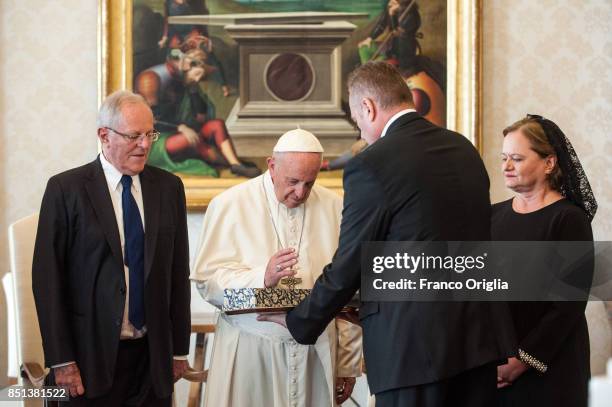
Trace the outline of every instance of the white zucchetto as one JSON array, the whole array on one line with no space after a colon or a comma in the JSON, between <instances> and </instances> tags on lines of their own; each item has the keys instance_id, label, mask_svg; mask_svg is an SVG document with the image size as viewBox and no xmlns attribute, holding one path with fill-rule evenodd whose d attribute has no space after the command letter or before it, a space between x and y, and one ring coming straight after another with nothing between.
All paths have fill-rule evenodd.
<instances>
[{"instance_id":1,"label":"white zucchetto","mask_svg":"<svg viewBox=\"0 0 612 407\"><path fill-rule=\"evenodd\" d=\"M300 152L323 153L324 149L318 139L311 133L305 130L298 128L287 132L282 135L277 142L272 152Z\"/></svg>"}]
</instances>

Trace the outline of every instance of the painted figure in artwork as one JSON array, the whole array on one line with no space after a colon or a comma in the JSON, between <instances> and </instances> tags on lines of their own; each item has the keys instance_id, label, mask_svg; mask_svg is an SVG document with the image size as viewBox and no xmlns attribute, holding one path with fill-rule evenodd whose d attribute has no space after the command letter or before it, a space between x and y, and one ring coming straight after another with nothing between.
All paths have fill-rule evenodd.
<instances>
[{"instance_id":1,"label":"painted figure in artwork","mask_svg":"<svg viewBox=\"0 0 612 407\"><path fill-rule=\"evenodd\" d=\"M416 0L389 0L385 9L369 36L359 43L359 54L362 63L372 60L384 60L398 68L412 92L417 112L433 123L442 127L446 125L446 110L444 89L445 85L444 69L440 64L421 54L421 48L418 40L424 36L418 31L421 26L421 18Z\"/></svg>"},{"instance_id":2,"label":"painted figure in artwork","mask_svg":"<svg viewBox=\"0 0 612 407\"><path fill-rule=\"evenodd\" d=\"M445 75L443 66L422 54L419 41L423 36L419 30L421 26L421 18L418 5L415 0L389 0L369 36L359 43L358 51L362 65L371 60L383 60L397 68L411 90L412 96L417 112L431 122L441 127L446 127ZM333 160L323 160L321 170L331 170L342 169L350 159L362 151L367 146L363 140L357 140L349 150Z\"/></svg>"},{"instance_id":3,"label":"painted figure in artwork","mask_svg":"<svg viewBox=\"0 0 612 407\"><path fill-rule=\"evenodd\" d=\"M215 117L215 107L200 86L200 82L210 76L217 68L209 64L206 42L199 40L199 34L186 38L181 48L172 49L165 63L146 69L137 76L134 85L135 91L142 95L152 108L161 137L152 147L149 157L149 164L177 173L193 175L219 176L218 169L229 168L233 174L250 178L260 175L261 171L252 164L239 160L224 121Z\"/></svg>"},{"instance_id":4,"label":"painted figure in artwork","mask_svg":"<svg viewBox=\"0 0 612 407\"><path fill-rule=\"evenodd\" d=\"M203 43L205 49L208 55L207 63L217 69L211 75L211 79L215 80L222 86L222 90L225 97L229 96L229 88L227 84L224 68L222 64L213 51L213 44L208 32L207 26L203 25L194 25L172 24L168 24L168 18L175 16L200 15L208 15L209 11L204 0L166 0L164 7L164 16L163 35L159 42L159 47L163 48L167 46L169 51L181 47L185 40L189 38L196 38Z\"/></svg>"}]
</instances>

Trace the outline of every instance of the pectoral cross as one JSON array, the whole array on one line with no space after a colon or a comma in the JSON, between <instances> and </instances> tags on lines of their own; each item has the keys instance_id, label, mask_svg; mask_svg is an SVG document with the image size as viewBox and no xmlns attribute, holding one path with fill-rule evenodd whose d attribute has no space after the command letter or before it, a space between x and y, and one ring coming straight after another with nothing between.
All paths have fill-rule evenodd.
<instances>
[{"instance_id":1,"label":"pectoral cross","mask_svg":"<svg viewBox=\"0 0 612 407\"><path fill-rule=\"evenodd\" d=\"M294 290L296 286L297 285L302 283L302 278L297 278L292 276L290 277L285 277L280 280L280 283L284 285L290 290Z\"/></svg>"},{"instance_id":2,"label":"pectoral cross","mask_svg":"<svg viewBox=\"0 0 612 407\"><path fill-rule=\"evenodd\" d=\"M301 278L290 277L286 277L280 280L281 284L285 285L290 290L294 290L296 285L301 284L302 280Z\"/></svg>"},{"instance_id":3,"label":"pectoral cross","mask_svg":"<svg viewBox=\"0 0 612 407\"><path fill-rule=\"evenodd\" d=\"M288 276L290 277L285 277L280 280L280 283L286 286L289 290L293 290L295 289L297 285L302 283L302 278L297 278L293 276ZM291 270L297 273L299 269L299 264L296 264L290 267ZM296 249L298 253L299 251L299 247Z\"/></svg>"}]
</instances>

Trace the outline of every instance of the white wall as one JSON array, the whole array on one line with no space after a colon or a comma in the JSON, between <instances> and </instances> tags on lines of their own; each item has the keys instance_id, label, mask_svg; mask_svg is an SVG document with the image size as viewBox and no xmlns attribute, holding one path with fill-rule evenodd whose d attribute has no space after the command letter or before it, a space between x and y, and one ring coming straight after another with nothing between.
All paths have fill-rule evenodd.
<instances>
[{"instance_id":1,"label":"white wall","mask_svg":"<svg viewBox=\"0 0 612 407\"><path fill-rule=\"evenodd\" d=\"M33 1L1 0L0 5L0 175L2 181L0 185L0 279L9 270L7 229L9 224L38 210L47 179L53 174L81 164L95 156L96 149L95 124L97 96L96 79L96 39L97 5L95 0L79 1ZM11 375L16 376L16 351L11 347ZM7 321L4 306L0 321ZM1 349L0 353L6 355L7 349ZM14 332L11 325L8 332Z\"/></svg>"},{"instance_id":2,"label":"white wall","mask_svg":"<svg viewBox=\"0 0 612 407\"><path fill-rule=\"evenodd\" d=\"M612 240L612 32L610 25L612 14L612 2L608 0L571 1L567 0L484 0L484 78L483 124L484 136L484 159L491 178L492 201L497 202L511 195L504 188L500 169L500 157L503 128L530 113L539 114L556 122L572 142L582 162L599 204L599 210L593 223L596 240Z\"/></svg>"},{"instance_id":3,"label":"white wall","mask_svg":"<svg viewBox=\"0 0 612 407\"><path fill-rule=\"evenodd\" d=\"M2 0L0 4L0 156L0 172L2 179L0 190L0 269L7 272L7 228L10 223L37 210L48 178L55 173L82 164L96 156L95 120L97 101L97 78L96 45L97 3L93 0L34 1Z\"/></svg>"}]
</instances>

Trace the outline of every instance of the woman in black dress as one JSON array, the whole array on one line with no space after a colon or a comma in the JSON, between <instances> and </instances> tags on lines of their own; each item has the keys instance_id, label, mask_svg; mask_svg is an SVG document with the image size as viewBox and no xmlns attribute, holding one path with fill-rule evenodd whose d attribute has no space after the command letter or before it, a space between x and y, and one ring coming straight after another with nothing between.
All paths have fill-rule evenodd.
<instances>
[{"instance_id":1,"label":"woman in black dress","mask_svg":"<svg viewBox=\"0 0 612 407\"><path fill-rule=\"evenodd\" d=\"M492 241L592 241L591 221L597 208L589 183L572 146L560 129L552 122L539 116L528 116L505 129L502 157L502 167L506 186L517 194L512 199L493 205L492 216ZM510 308L519 345L515 357L509 358L507 364L498 367L499 406L523 406L586 407L588 403L588 383L590 372L588 328L584 314L585 302L510 302Z\"/></svg>"}]
</instances>

